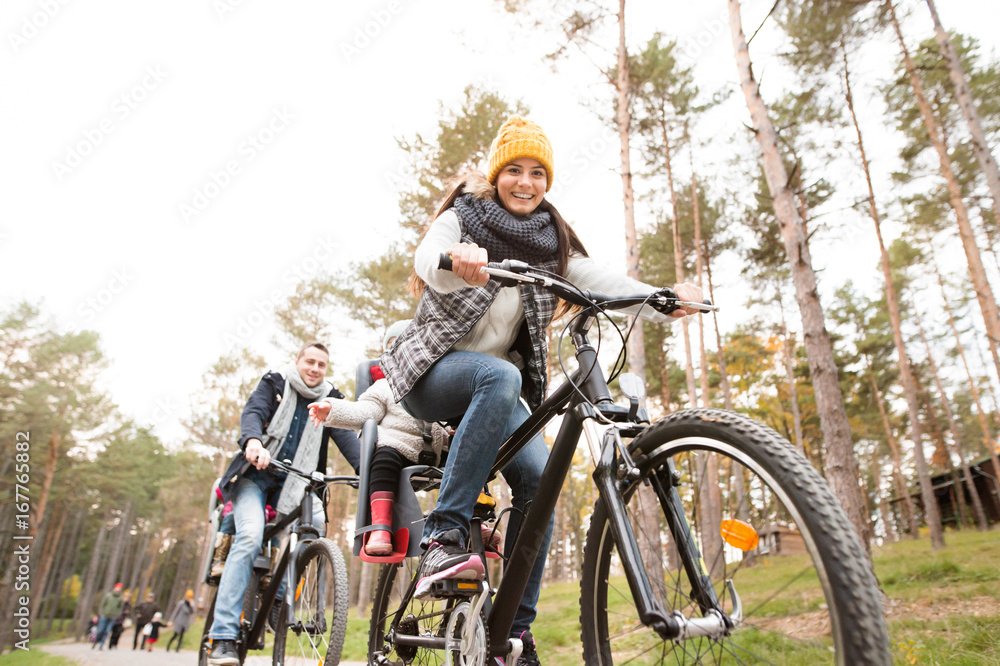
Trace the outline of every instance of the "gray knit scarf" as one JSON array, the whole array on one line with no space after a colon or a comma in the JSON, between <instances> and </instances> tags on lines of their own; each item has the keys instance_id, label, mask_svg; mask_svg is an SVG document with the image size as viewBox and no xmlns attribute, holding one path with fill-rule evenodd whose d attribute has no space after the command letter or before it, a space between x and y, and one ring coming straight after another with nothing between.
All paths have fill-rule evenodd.
<instances>
[{"instance_id":1,"label":"gray knit scarf","mask_svg":"<svg viewBox=\"0 0 1000 666\"><path fill-rule=\"evenodd\" d=\"M486 249L491 261L501 261L505 259L514 259L535 265L556 260L558 249L558 237L556 226L548 212L537 210L526 217L515 216L492 199L481 199L471 194L464 194L455 200L454 208L462 223L464 230L475 240L476 244Z\"/></svg>"},{"instance_id":2,"label":"gray knit scarf","mask_svg":"<svg viewBox=\"0 0 1000 666\"><path fill-rule=\"evenodd\" d=\"M290 364L276 372L285 378L283 393L279 400L279 405L266 430L265 446L273 458L278 454L287 436L296 408L299 395L314 401L329 394L332 386L326 379L314 387L308 387L302 379L295 364ZM313 471L317 467L322 440L323 427L307 421L291 466L304 471ZM305 491L306 481L295 475L289 475L285 481L276 508L277 513L287 514L296 508L300 502Z\"/></svg>"}]
</instances>

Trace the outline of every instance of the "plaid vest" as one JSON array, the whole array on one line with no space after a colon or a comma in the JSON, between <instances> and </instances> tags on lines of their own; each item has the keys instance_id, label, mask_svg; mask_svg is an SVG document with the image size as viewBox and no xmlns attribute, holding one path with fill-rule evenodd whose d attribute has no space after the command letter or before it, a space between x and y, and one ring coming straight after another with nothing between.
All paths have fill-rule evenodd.
<instances>
[{"instance_id":1,"label":"plaid vest","mask_svg":"<svg viewBox=\"0 0 1000 666\"><path fill-rule=\"evenodd\" d=\"M499 283L491 280L485 287L466 287L447 294L438 293L428 286L424 290L412 323L380 358L380 363L397 402L407 395L419 379L464 336L469 333L494 301L501 288ZM512 349L525 361L522 371L522 394L532 411L540 405L546 393L548 349L545 332L553 317L557 304L557 297L535 284L518 284L525 320ZM465 233L463 225L462 242L475 242ZM555 271L555 262L538 267Z\"/></svg>"}]
</instances>

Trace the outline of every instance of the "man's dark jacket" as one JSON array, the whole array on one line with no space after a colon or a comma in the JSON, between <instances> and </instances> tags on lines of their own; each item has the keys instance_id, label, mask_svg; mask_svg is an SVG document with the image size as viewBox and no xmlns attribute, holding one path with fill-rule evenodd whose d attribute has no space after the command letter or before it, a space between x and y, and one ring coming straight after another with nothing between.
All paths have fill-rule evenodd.
<instances>
[{"instance_id":1,"label":"man's dark jacket","mask_svg":"<svg viewBox=\"0 0 1000 666\"><path fill-rule=\"evenodd\" d=\"M135 609L135 613L137 628L151 621L154 614L159 611L159 608L155 602L151 601L145 601L138 603Z\"/></svg>"},{"instance_id":2,"label":"man's dark jacket","mask_svg":"<svg viewBox=\"0 0 1000 666\"><path fill-rule=\"evenodd\" d=\"M236 482L251 466L244 456L247 440L255 438L263 442L265 431L276 411L284 391L285 379L283 375L277 372L268 372L263 377L244 408L240 421L241 435L238 443L241 450L235 455L222 478L219 486L225 501L229 501L231 492ZM325 427L316 470L325 473L327 465L328 444L331 437L357 474L360 466L360 443L356 433L350 430ZM327 396L343 399L344 395L334 387ZM313 401L299 395L297 399Z\"/></svg>"}]
</instances>

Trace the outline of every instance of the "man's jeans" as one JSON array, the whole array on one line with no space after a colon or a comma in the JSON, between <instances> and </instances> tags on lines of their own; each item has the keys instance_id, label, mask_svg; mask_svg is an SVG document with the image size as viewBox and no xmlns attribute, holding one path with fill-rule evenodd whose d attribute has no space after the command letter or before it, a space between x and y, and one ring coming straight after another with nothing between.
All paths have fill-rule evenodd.
<instances>
[{"instance_id":1,"label":"man's jeans","mask_svg":"<svg viewBox=\"0 0 1000 666\"><path fill-rule=\"evenodd\" d=\"M95 635L95 643L100 647L102 647L105 640L109 633L115 619L112 617L103 617L102 615L99 619Z\"/></svg>"},{"instance_id":2,"label":"man's jeans","mask_svg":"<svg viewBox=\"0 0 1000 666\"><path fill-rule=\"evenodd\" d=\"M249 583L255 557L260 552L265 523L264 509L268 494L276 494L280 487L278 480L265 492L253 479L241 478L237 483L232 493L232 503L236 532L220 581L216 599L213 624L210 633L211 639L222 639L235 640L238 635L239 622L245 592ZM324 532L324 513L322 503L314 494L313 499L313 522L322 536ZM277 594L279 598L283 596L284 586L283 580Z\"/></svg>"},{"instance_id":3,"label":"man's jeans","mask_svg":"<svg viewBox=\"0 0 1000 666\"><path fill-rule=\"evenodd\" d=\"M424 524L423 540L426 544L447 530L458 529L467 540L473 508L486 481L501 444L530 414L520 399L521 373L513 364L482 353L453 350L440 359L415 385L401 403L412 416L425 421L451 420L463 416L452 440L436 505ZM548 458L548 449L540 432L528 443L502 472L512 491L512 504L518 511L511 511L504 551L509 555L526 505L533 497ZM534 618L543 572L554 524L552 516L512 627L511 636L517 636L529 627Z\"/></svg>"}]
</instances>

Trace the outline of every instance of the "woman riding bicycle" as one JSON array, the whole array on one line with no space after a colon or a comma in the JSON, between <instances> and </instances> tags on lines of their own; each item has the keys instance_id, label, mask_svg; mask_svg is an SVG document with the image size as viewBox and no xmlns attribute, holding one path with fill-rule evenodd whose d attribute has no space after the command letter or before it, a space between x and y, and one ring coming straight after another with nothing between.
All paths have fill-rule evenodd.
<instances>
[{"instance_id":1,"label":"woman riding bicycle","mask_svg":"<svg viewBox=\"0 0 1000 666\"><path fill-rule=\"evenodd\" d=\"M466 543L473 509L500 445L542 401L546 388L548 346L545 332L557 310L556 297L534 285L503 287L480 272L489 261L519 260L564 276L580 287L612 295L655 292L655 288L601 268L588 258L582 243L551 203L543 198L553 183L553 154L550 142L537 123L512 115L500 130L491 147L486 175L473 171L449 194L415 253L413 283L421 298L413 322L379 360L395 396L412 416L425 421L460 420L452 441L435 509L427 516L422 541L427 550L420 564L417 597L441 578L483 578L484 566L480 558L467 552ZM512 491L513 511L505 551L513 547L521 517L534 494L549 453L540 434L502 471ZM553 524L551 519L510 633L525 644L519 663L539 663L530 633ZM681 300L701 302L701 289L682 283L674 288ZM439 254L452 254L453 272L438 269ZM647 306L638 314L655 322L668 319ZM694 312L679 309L671 316L680 317Z\"/></svg>"}]
</instances>

